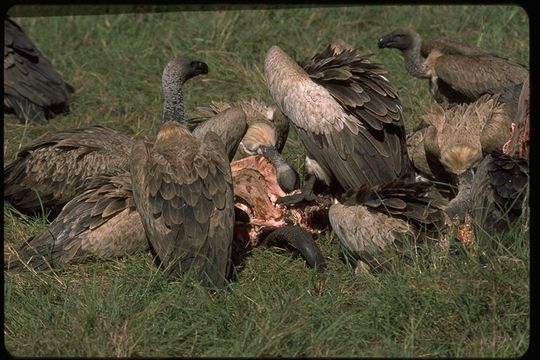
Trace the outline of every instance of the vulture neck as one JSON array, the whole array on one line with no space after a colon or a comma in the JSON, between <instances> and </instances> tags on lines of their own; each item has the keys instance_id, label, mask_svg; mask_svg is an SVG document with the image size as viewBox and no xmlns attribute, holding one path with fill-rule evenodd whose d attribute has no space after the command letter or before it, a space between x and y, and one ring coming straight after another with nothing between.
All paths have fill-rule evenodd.
<instances>
[{"instance_id":1,"label":"vulture neck","mask_svg":"<svg viewBox=\"0 0 540 360\"><path fill-rule=\"evenodd\" d=\"M164 77L162 86L163 88L164 104L163 108L162 123L170 120L179 122L183 124L185 120L184 105L183 88L184 79L180 79L172 80Z\"/></svg>"},{"instance_id":2,"label":"vulture neck","mask_svg":"<svg viewBox=\"0 0 540 360\"><path fill-rule=\"evenodd\" d=\"M228 155L229 160L232 160L237 149L248 128L247 124L246 115L240 106L234 106L210 118L198 126L193 131L193 135L197 138L202 141L208 132L213 132L219 136L225 145Z\"/></svg>"},{"instance_id":3,"label":"vulture neck","mask_svg":"<svg viewBox=\"0 0 540 360\"><path fill-rule=\"evenodd\" d=\"M458 186L458 192L456 196L449 202L447 207L445 211L452 221L457 217L460 221L464 221L465 213L470 209L471 203L472 189L472 185L474 174L473 169L469 169L459 175L457 180Z\"/></svg>"},{"instance_id":4,"label":"vulture neck","mask_svg":"<svg viewBox=\"0 0 540 360\"><path fill-rule=\"evenodd\" d=\"M403 51L405 66L410 75L419 78L427 78L428 76L425 69L423 56L422 58L421 53L421 38L418 36L413 39L412 46L407 49Z\"/></svg>"}]
</instances>

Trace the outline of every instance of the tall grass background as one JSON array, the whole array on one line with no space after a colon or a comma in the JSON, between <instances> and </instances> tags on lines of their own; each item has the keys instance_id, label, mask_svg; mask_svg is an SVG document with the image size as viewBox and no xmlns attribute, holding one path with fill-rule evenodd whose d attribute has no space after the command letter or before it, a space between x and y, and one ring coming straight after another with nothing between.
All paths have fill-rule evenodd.
<instances>
[{"instance_id":1,"label":"tall grass background","mask_svg":"<svg viewBox=\"0 0 540 360\"><path fill-rule=\"evenodd\" d=\"M235 280L226 288L214 294L199 285L188 276L170 282L154 265L148 253L117 259L95 259L79 264L72 264L46 274L4 274L4 346L14 356L103 356L108 357L225 356L516 357L528 350L530 338L529 242L523 242L519 223L509 233L493 238L478 231L479 243L491 245L463 249L453 238L449 249L410 250L410 261L395 260L391 268L381 272L353 274L353 266L344 261L339 243L330 230L316 237L329 266L324 273L311 270L300 258L280 248L254 248ZM263 77L264 54L271 45L278 45L298 60L310 57L338 37L356 46L388 69L388 78L400 92L408 132L423 125L421 116L433 102L425 82L408 76L403 66L401 56L396 50L378 50L376 39L400 26L415 27L425 38L443 36L493 51L528 66L530 51L529 19L524 8L511 5L423 5L393 6L354 5L345 6L272 8L236 6L231 10L201 7L197 12L177 6L174 11L144 13L103 10L97 7L87 15L35 16L52 13L45 7L10 8L10 13L70 84L76 88L69 114L55 118L42 127L20 124L13 115L4 115L4 163L12 162L21 147L46 132L98 124L115 128L135 138L153 140L159 128L162 104L160 81L164 65L176 55L186 55L207 62L210 72L186 83L185 98L187 117L196 116L196 108L214 101L232 101L254 97L272 103ZM4 208L4 248L17 245L47 227L46 216L34 218L21 215L5 203ZM295 132L291 132L284 155L302 172L303 150Z\"/></svg>"}]
</instances>

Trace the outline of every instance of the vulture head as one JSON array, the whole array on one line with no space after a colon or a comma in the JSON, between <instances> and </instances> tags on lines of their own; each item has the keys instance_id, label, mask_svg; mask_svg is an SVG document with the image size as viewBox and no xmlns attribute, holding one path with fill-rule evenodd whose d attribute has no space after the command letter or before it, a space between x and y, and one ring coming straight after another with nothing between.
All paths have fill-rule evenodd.
<instances>
[{"instance_id":1,"label":"vulture head","mask_svg":"<svg viewBox=\"0 0 540 360\"><path fill-rule=\"evenodd\" d=\"M198 75L203 74L208 74L208 65L201 61L188 58L181 56L172 60L168 63L164 69L163 74L163 80L175 79L183 83L188 80Z\"/></svg>"},{"instance_id":2,"label":"vulture head","mask_svg":"<svg viewBox=\"0 0 540 360\"><path fill-rule=\"evenodd\" d=\"M164 68L162 76L162 88L164 99L164 107L162 121L173 120L184 123L184 104L182 87L186 81L198 75L208 73L208 65L201 61L180 56L170 61Z\"/></svg>"},{"instance_id":3,"label":"vulture head","mask_svg":"<svg viewBox=\"0 0 540 360\"><path fill-rule=\"evenodd\" d=\"M378 43L378 48L395 48L404 51L414 47L415 43L421 43L420 35L415 31L411 29L407 28L402 28L404 29L399 29L392 32L379 38Z\"/></svg>"}]
</instances>

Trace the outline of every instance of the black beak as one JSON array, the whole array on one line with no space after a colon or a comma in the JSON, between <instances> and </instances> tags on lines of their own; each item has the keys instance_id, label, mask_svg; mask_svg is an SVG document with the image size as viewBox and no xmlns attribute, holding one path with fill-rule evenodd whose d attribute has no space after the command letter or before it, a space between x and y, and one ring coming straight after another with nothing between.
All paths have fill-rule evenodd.
<instances>
[{"instance_id":1,"label":"black beak","mask_svg":"<svg viewBox=\"0 0 540 360\"><path fill-rule=\"evenodd\" d=\"M383 48L388 47L394 42L388 36L384 36L380 38L379 37L378 44L378 48Z\"/></svg>"},{"instance_id":2,"label":"black beak","mask_svg":"<svg viewBox=\"0 0 540 360\"><path fill-rule=\"evenodd\" d=\"M207 64L201 61L192 61L191 64L192 69L195 74L208 74L209 69Z\"/></svg>"}]
</instances>

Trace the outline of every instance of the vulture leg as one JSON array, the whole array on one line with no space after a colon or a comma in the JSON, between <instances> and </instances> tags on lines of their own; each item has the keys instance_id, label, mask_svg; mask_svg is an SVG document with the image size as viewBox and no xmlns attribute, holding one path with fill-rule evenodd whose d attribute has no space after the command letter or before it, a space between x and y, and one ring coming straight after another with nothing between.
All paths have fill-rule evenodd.
<instances>
[{"instance_id":1,"label":"vulture leg","mask_svg":"<svg viewBox=\"0 0 540 360\"><path fill-rule=\"evenodd\" d=\"M287 162L274 146L266 146L262 145L257 149L257 153L264 156L272 162L276 169L277 175L277 179L278 183L282 190L288 193L291 192L297 188L299 184L298 174Z\"/></svg>"},{"instance_id":2,"label":"vulture leg","mask_svg":"<svg viewBox=\"0 0 540 360\"><path fill-rule=\"evenodd\" d=\"M309 174L302 188L300 193L284 196L277 199L276 203L284 205L291 206L304 202L315 202L321 199L315 195L313 190L315 183L316 179L315 175Z\"/></svg>"},{"instance_id":3,"label":"vulture leg","mask_svg":"<svg viewBox=\"0 0 540 360\"><path fill-rule=\"evenodd\" d=\"M310 267L321 269L325 269L325 261L321 252L310 233L298 226L285 226L274 230L264 238L263 243L266 244L277 241L285 241L299 251L300 253L305 259Z\"/></svg>"}]
</instances>

